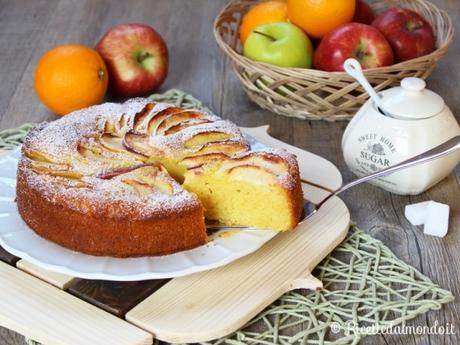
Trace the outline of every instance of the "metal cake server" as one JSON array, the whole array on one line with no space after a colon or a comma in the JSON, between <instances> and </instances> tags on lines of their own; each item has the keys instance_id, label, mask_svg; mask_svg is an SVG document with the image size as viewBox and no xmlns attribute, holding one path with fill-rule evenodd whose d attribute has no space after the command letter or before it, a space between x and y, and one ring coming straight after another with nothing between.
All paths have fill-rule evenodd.
<instances>
[{"instance_id":1,"label":"metal cake server","mask_svg":"<svg viewBox=\"0 0 460 345\"><path fill-rule=\"evenodd\" d=\"M460 136L456 136L445 142L427 151L395 165L371 174L362 177L345 184L329 194L320 202L316 204L309 201L306 201L304 205L304 210L302 218L299 224L301 224L316 213L327 201L350 188L365 182L414 166L431 161L452 153L459 149L460 149ZM208 230L229 229L248 229L247 227L239 226L227 226L219 224L210 224L207 226Z\"/></svg>"}]
</instances>

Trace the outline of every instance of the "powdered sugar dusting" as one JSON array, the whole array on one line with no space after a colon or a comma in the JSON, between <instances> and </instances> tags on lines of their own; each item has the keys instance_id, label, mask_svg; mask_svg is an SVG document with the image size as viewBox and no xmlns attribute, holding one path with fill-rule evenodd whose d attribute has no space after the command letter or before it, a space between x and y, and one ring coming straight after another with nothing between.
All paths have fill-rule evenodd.
<instances>
[{"instance_id":1,"label":"powdered sugar dusting","mask_svg":"<svg viewBox=\"0 0 460 345\"><path fill-rule=\"evenodd\" d=\"M190 210L199 205L199 201L195 195L184 191L177 182L169 178L169 182L173 184L173 194L169 195L154 189L148 194L142 194L136 193L135 189L122 181L123 177L119 176L109 180L105 180L94 176L86 176L77 181L61 177L35 173L27 167L27 161L22 161L18 166L27 180L28 185L39 192L44 198L53 203L60 204L76 211L89 215L119 219L129 216L130 220L140 220L153 217L157 215L163 217L179 212Z\"/></svg>"},{"instance_id":2,"label":"powdered sugar dusting","mask_svg":"<svg viewBox=\"0 0 460 345\"><path fill-rule=\"evenodd\" d=\"M130 120L138 112L148 103L148 99L133 99L122 104L112 103L105 103L80 110L67 115L55 121L43 125L39 125L39 130L33 131L32 135L28 135L26 140L25 145L29 147L55 156L70 155L76 154L77 144L82 138L102 133L105 121L108 120L118 121L121 115L125 114Z\"/></svg>"},{"instance_id":3,"label":"powdered sugar dusting","mask_svg":"<svg viewBox=\"0 0 460 345\"><path fill-rule=\"evenodd\" d=\"M214 116L217 121L201 124L186 128L183 130L172 135L164 136L150 136L150 143L151 145L167 151L171 154L175 155L187 149L184 146L185 142L198 134L205 133L219 132L228 134L232 140L244 143L246 142L239 128L231 122L223 120Z\"/></svg>"},{"instance_id":4,"label":"powdered sugar dusting","mask_svg":"<svg viewBox=\"0 0 460 345\"><path fill-rule=\"evenodd\" d=\"M19 167L28 184L52 202L67 203L66 206L86 214L98 215L104 209L104 216L113 218L130 216L130 219L144 219L150 217L161 216L195 207L200 203L196 196L183 190L180 185L167 175L162 177L172 183L173 191L172 195L153 190L151 194L138 194L133 187L123 182L120 176L106 180L99 178L99 174L115 169L138 165L143 162L138 156L128 152L104 152L104 156L95 158L82 156L79 146L83 142L90 146L97 144L94 139L102 135L107 121L118 122L123 114L127 118L125 131L132 129L135 115L143 110L151 100L144 98L134 98L122 104L108 103L87 108L70 114L53 122L39 125L29 133L23 146L23 152L37 151L51 157L54 163L68 164L70 169L83 175L79 181L35 172L30 167L31 162L30 158L22 157ZM190 139L201 133L226 133L233 142L248 143L236 125L210 114L203 114L208 123L198 123L170 135L151 135L148 143L166 155L183 156L192 152L184 144ZM241 153L229 159L239 159L252 154L259 154L283 160L289 168L277 175L278 181L288 188L293 188L295 181L293 175L299 170L294 156L284 151L265 148ZM150 112L150 117L173 104L157 103ZM107 204L111 207L101 207Z\"/></svg>"}]
</instances>

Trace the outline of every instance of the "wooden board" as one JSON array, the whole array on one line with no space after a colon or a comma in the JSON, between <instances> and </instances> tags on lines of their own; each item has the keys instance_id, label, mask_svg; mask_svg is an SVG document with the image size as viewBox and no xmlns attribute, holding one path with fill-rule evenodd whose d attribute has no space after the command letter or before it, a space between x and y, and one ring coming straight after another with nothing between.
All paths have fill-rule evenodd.
<instances>
[{"instance_id":1,"label":"wooden board","mask_svg":"<svg viewBox=\"0 0 460 345\"><path fill-rule=\"evenodd\" d=\"M11 128L22 123L57 119L54 115L43 106L32 90L35 67L40 56L55 45L67 42L79 42L92 47L112 25L133 22L150 23L166 40L170 54L170 72L160 91L178 87L191 93L220 115L240 125L253 126L270 123L273 136L301 148L320 155L333 162L340 168L345 181L353 178L343 160L339 142L347 122L304 121L280 116L261 109L245 95L228 59L224 58L213 37L212 21L229 0L178 0L98 1L16 0L1 2L0 21L2 28L2 43L5 48L0 55L1 65L9 67L0 69L0 79L3 83L0 92L0 129ZM374 237L381 240L400 258L460 297L460 262L459 257L460 229L460 165L454 174L431 190L417 197L393 195L374 186L366 184L346 192L343 196L355 222ZM405 334L370 336L363 339L359 345L416 345L420 344L443 345L460 344L460 329L458 325L460 302L458 301L413 320L412 325L429 328L436 322L455 324L455 334L442 336ZM450 233L443 240L424 235L422 231L405 220L403 207L407 204L431 199L451 205ZM434 74L428 81L428 88L442 95L460 122L460 98L458 92L460 43L458 37L446 56L437 64ZM458 32L460 28L460 4L458 0L429 0L450 14ZM0 328L0 345L25 345L21 337ZM264 329L262 325L254 327L255 331ZM116 101L111 95L107 100Z\"/></svg>"},{"instance_id":2,"label":"wooden board","mask_svg":"<svg viewBox=\"0 0 460 345\"><path fill-rule=\"evenodd\" d=\"M172 280L128 313L125 318L132 323L152 333L158 339L170 342L201 342L224 336L238 329L284 293L292 289L321 287L321 283L311 276L312 269L345 238L351 217L345 205L339 198L334 198L323 206L320 211L294 231L280 234L256 252L224 267ZM303 177L315 183L323 183L335 190L341 183L340 174L333 165L319 157L301 150L296 150ZM268 136L267 132L268 126L244 130L259 141L273 147L287 147L282 143ZM305 198L319 202L328 193L323 190L303 184Z\"/></svg>"},{"instance_id":3,"label":"wooden board","mask_svg":"<svg viewBox=\"0 0 460 345\"><path fill-rule=\"evenodd\" d=\"M72 284L74 280L74 278L70 276L63 274L46 270L31 263L27 261L22 259L15 264L20 269L30 274L51 284L56 287L64 290L68 288L68 286Z\"/></svg>"},{"instance_id":4,"label":"wooden board","mask_svg":"<svg viewBox=\"0 0 460 345\"><path fill-rule=\"evenodd\" d=\"M96 280L79 279L68 289L69 293L110 313L123 318L127 311L133 308L133 307L156 291L170 280L151 280L128 282L123 282Z\"/></svg>"},{"instance_id":5,"label":"wooden board","mask_svg":"<svg viewBox=\"0 0 460 345\"><path fill-rule=\"evenodd\" d=\"M251 128L240 128L247 134L264 144L271 147L284 149L298 156L299 167L302 179L311 183L303 186L310 200L314 202L319 202L326 194L314 186L321 186L326 189L336 189L341 185L342 181L341 175L333 164L326 160L309 152L285 143L270 136L268 133L269 126L262 126ZM81 298L115 314L123 313L120 308L122 304L124 312L127 305L132 307L132 304L115 300L113 297L117 295L122 287L127 290L132 290L134 287L128 284L124 285L121 283L112 284L101 281L93 280L80 280L72 288L72 293ZM56 273L37 267L24 261L21 265L26 266L24 270L46 281L59 284ZM0 248L0 260L5 260L9 259L8 263L13 264L20 259L13 256ZM150 283L143 283L144 288L151 292L155 291L161 285L155 281L150 281ZM68 286L73 277L63 275L61 283ZM136 295L140 293L140 286L136 285ZM7 152L0 150L0 157ZM315 162L314 169L311 166L311 162Z\"/></svg>"},{"instance_id":6,"label":"wooden board","mask_svg":"<svg viewBox=\"0 0 460 345\"><path fill-rule=\"evenodd\" d=\"M152 345L152 335L114 316L84 302L64 291L60 290L49 284L4 263L0 263L0 321L1 325L47 345L80 345L84 344L99 345Z\"/></svg>"},{"instance_id":7,"label":"wooden board","mask_svg":"<svg viewBox=\"0 0 460 345\"><path fill-rule=\"evenodd\" d=\"M323 258L345 237L349 224L349 213L343 202L336 198L328 203L312 218L293 232L280 234L258 251L225 267L187 277L174 279L165 285L165 281L123 282L111 282L76 279L37 268L22 260L18 262L18 267L48 283L67 291L61 293L89 307L84 301L94 305L94 310L103 315L110 313L122 318L126 317L134 326L120 320L129 326L142 328L160 339L172 342L191 342L207 340L226 335L240 327L283 293L296 288L308 288L313 289L321 287L321 282L309 274L315 265ZM319 202L328 194L326 190L338 188L342 181L340 172L329 162L315 155L288 145L269 136L267 126L242 129L261 142L272 147L283 148L295 153L298 157L302 179L310 182L302 184L305 197L314 202ZM43 332L42 336L52 339L56 336L56 329L50 328ZM30 333L30 329L24 328L21 332L36 339L41 340ZM42 305L44 311L56 313L49 305ZM32 309L30 318L40 318ZM27 313L25 306L19 306L23 313ZM73 344L72 336L65 344ZM4 325L1 321L2 312L0 309L0 323ZM322 184L326 188L318 188ZM50 298L55 300L51 293Z\"/></svg>"},{"instance_id":8,"label":"wooden board","mask_svg":"<svg viewBox=\"0 0 460 345\"><path fill-rule=\"evenodd\" d=\"M126 314L128 321L152 333L158 339L170 342L201 342L224 336L236 330L242 326L285 292L297 288L321 287L320 283L315 283L310 274L313 268L337 245L344 239L349 226L349 213L343 202L336 198L327 203L318 213L294 232L280 234L258 251L231 264L214 270L174 279Z\"/></svg>"}]
</instances>

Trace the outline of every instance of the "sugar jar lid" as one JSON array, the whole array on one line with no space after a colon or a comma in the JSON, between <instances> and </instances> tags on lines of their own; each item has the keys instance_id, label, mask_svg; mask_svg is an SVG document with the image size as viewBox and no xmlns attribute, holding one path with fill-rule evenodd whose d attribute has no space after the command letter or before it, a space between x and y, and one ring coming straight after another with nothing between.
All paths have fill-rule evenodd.
<instances>
[{"instance_id":1,"label":"sugar jar lid","mask_svg":"<svg viewBox=\"0 0 460 345\"><path fill-rule=\"evenodd\" d=\"M431 117L441 112L445 105L444 100L437 94L425 88L426 84L424 80L419 78L409 77L403 79L400 87L395 87L382 92L382 100L381 104L384 112L394 117L404 119L421 119Z\"/></svg>"}]
</instances>

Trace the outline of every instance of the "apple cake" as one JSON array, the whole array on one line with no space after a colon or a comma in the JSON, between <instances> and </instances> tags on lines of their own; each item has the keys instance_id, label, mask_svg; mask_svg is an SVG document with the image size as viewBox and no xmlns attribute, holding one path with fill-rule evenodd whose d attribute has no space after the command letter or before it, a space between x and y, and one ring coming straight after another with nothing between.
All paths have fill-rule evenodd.
<instances>
[{"instance_id":1,"label":"apple cake","mask_svg":"<svg viewBox=\"0 0 460 345\"><path fill-rule=\"evenodd\" d=\"M192 248L207 243L205 218L227 225L236 225L283 231L295 229L301 215L303 201L298 166L294 156L284 151L270 149L254 151L235 125L216 116L196 110L184 109L170 104L155 103L148 99L136 98L122 104L108 103L95 106L72 113L56 121L39 125L28 134L23 146L17 176L17 203L19 212L24 220L37 234L64 247L91 255L126 257L163 255Z\"/></svg>"}]
</instances>

